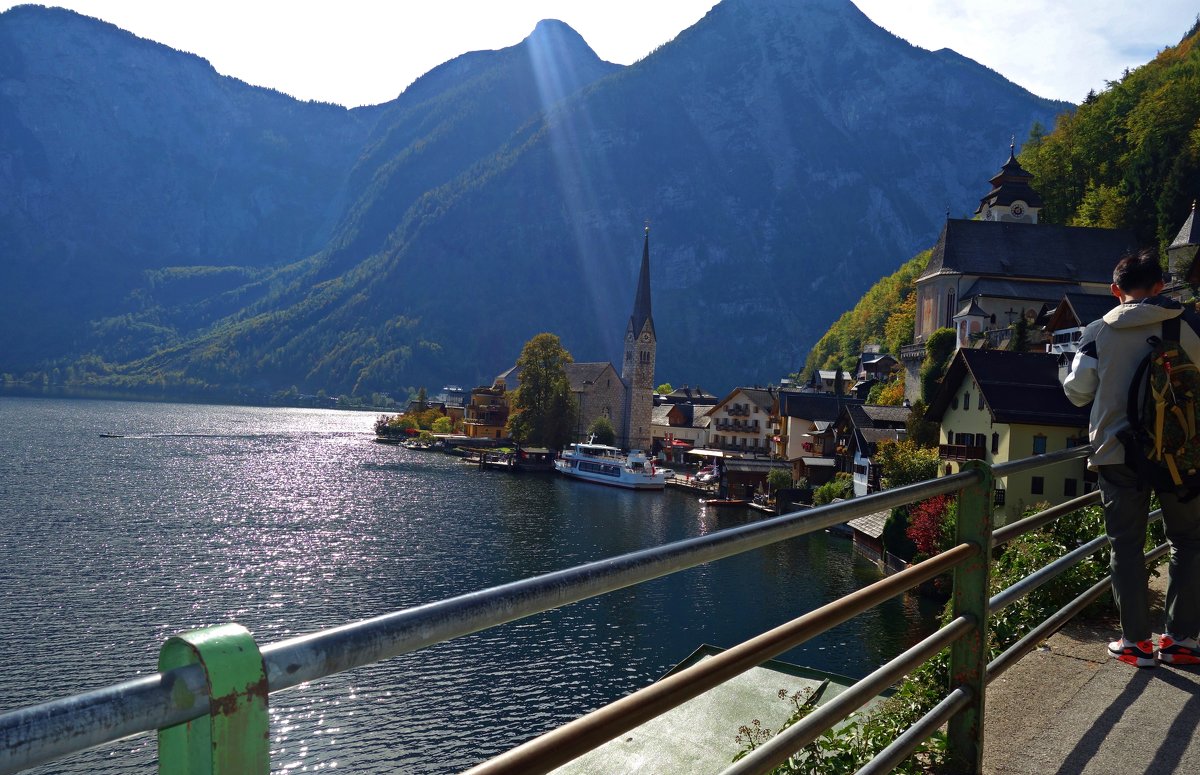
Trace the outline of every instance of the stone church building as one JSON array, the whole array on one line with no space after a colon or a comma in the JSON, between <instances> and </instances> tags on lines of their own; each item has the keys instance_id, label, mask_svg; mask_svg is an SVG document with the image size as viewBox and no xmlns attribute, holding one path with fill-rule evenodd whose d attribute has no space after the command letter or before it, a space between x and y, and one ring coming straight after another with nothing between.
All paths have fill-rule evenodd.
<instances>
[{"instance_id":1,"label":"stone church building","mask_svg":"<svg viewBox=\"0 0 1200 775\"><path fill-rule=\"evenodd\" d=\"M626 449L650 450L656 351L656 336L652 315L648 234L648 226L645 233L639 278L632 311L624 335L623 359L620 372L609 362L575 362L566 366L566 375L578 407L575 436L582 441L591 422L601 417L609 419L616 431L618 444ZM519 387L520 368L515 366L496 377L494 387L513 392Z\"/></svg>"}]
</instances>

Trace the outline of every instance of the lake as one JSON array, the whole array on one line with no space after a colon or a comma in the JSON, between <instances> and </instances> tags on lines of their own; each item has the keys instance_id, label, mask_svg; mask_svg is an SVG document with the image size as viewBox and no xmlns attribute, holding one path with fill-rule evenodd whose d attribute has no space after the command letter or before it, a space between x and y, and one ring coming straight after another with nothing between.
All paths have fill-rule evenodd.
<instances>
[{"instance_id":1,"label":"lake","mask_svg":"<svg viewBox=\"0 0 1200 775\"><path fill-rule=\"evenodd\" d=\"M626 491L552 476L483 471L440 453L411 451L372 442L374 414L320 410L0 397L0 712L88 690L154 671L161 642L176 632L233 620L247 626L262 644L550 571L742 524L756 512L702 509L693 495ZM274 771L437 772L460 770L650 683L705 642L726 648L880 578L874 566L854 555L847 540L822 533L731 558L270 696ZM929 632L937 611L929 604L907 596L867 613L781 657L818 669L860 677ZM34 772L148 772L155 762L155 738L142 735L42 767Z\"/></svg>"}]
</instances>

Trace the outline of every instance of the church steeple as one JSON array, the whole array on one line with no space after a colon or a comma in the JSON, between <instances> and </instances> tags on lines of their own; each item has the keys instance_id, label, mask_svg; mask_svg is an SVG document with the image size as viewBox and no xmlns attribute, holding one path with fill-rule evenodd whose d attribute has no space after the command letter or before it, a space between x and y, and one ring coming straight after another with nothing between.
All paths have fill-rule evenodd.
<instances>
[{"instance_id":1,"label":"church steeple","mask_svg":"<svg viewBox=\"0 0 1200 775\"><path fill-rule=\"evenodd\" d=\"M1032 223L1037 223L1037 214L1043 203L1041 196L1030 184L1034 176L1022 168L1015 156L1015 137L1010 142L1010 157L997 174L990 179L992 190L982 199L975 213L980 219L985 220Z\"/></svg>"},{"instance_id":2,"label":"church steeple","mask_svg":"<svg viewBox=\"0 0 1200 775\"><path fill-rule=\"evenodd\" d=\"M649 323L649 330L652 336L654 335L651 300L648 238L650 226L646 226L639 278L634 305L627 332L631 332L636 336L640 336L645 326Z\"/></svg>"},{"instance_id":3,"label":"church steeple","mask_svg":"<svg viewBox=\"0 0 1200 775\"><path fill-rule=\"evenodd\" d=\"M1200 266L1197 266L1196 258L1200 248L1200 218L1197 218L1197 204L1194 199L1191 211L1177 235L1167 250L1170 273L1191 285L1200 285Z\"/></svg>"},{"instance_id":4,"label":"church steeple","mask_svg":"<svg viewBox=\"0 0 1200 775\"><path fill-rule=\"evenodd\" d=\"M626 401L625 424L623 435L624 445L631 449L649 450L652 442L651 428L656 352L656 335L652 314L649 253L649 225L645 229L642 260L633 308L624 337L624 357L621 376L626 388Z\"/></svg>"}]
</instances>

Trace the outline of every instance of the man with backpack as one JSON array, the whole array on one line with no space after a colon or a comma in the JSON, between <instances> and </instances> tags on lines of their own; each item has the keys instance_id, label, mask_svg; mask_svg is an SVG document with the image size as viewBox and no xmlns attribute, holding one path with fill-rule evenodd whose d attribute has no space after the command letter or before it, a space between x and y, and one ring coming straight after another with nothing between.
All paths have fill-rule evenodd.
<instances>
[{"instance_id":1,"label":"man with backpack","mask_svg":"<svg viewBox=\"0 0 1200 775\"><path fill-rule=\"evenodd\" d=\"M1112 657L1137 667L1153 667L1157 661L1180 665L1200 664L1200 488L1200 341L1200 317L1160 294L1164 285L1163 273L1153 249L1123 257L1114 270L1111 291L1120 304L1085 329L1070 372L1062 383L1067 396L1077 407L1093 402L1089 420L1089 437L1094 449L1087 466L1097 472L1110 545L1113 595L1120 613L1122 637L1108 645ZM1159 495L1170 551L1165 627L1157 652L1153 643L1147 591L1148 573L1143 555L1152 488Z\"/></svg>"}]
</instances>

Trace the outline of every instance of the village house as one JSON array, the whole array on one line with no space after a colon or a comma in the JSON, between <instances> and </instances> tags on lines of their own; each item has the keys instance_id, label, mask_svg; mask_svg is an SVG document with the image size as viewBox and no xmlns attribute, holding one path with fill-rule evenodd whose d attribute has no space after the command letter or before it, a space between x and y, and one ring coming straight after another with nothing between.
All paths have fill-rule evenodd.
<instances>
[{"instance_id":1,"label":"village house","mask_svg":"<svg viewBox=\"0 0 1200 775\"><path fill-rule=\"evenodd\" d=\"M815 393L836 393L840 391L843 395L849 394L855 386L854 376L849 372L842 370L833 369L829 370L815 370L802 390Z\"/></svg>"},{"instance_id":2,"label":"village house","mask_svg":"<svg viewBox=\"0 0 1200 775\"><path fill-rule=\"evenodd\" d=\"M879 345L867 345L859 358L854 371L854 379L859 383L870 380L881 381L886 381L892 378L893 374L900 368L900 364L896 357L882 353Z\"/></svg>"},{"instance_id":3,"label":"village house","mask_svg":"<svg viewBox=\"0 0 1200 775\"><path fill-rule=\"evenodd\" d=\"M710 418L709 431L709 446L715 449L744 454L770 456L772 452L772 438L777 435L778 413L778 401L776 391L772 389L738 387L706 412Z\"/></svg>"},{"instance_id":4,"label":"village house","mask_svg":"<svg viewBox=\"0 0 1200 775\"><path fill-rule=\"evenodd\" d=\"M912 410L906 406L889 406L855 403L849 403L844 406L835 423L834 432L836 442L835 455L838 470L852 474L855 496L865 495L881 488L881 471L872 460L879 444L885 441L898 441L907 437L906 425Z\"/></svg>"},{"instance_id":5,"label":"village house","mask_svg":"<svg viewBox=\"0 0 1200 775\"><path fill-rule=\"evenodd\" d=\"M966 461L981 460L994 465L1087 443L1088 408L1076 407L1068 401L1059 382L1058 357L1053 354L969 349L957 352L926 415L927 420L940 423L939 476L959 472ZM1039 503L1058 504L1093 489L1094 478L1086 470L1086 460L1074 460L1030 473L1015 474L995 480L995 522L998 527L1019 517L1025 510Z\"/></svg>"},{"instance_id":6,"label":"village house","mask_svg":"<svg viewBox=\"0 0 1200 775\"><path fill-rule=\"evenodd\" d=\"M497 439L504 438L509 412L509 408L504 388L492 386L481 386L473 389L470 393L467 404L464 409L463 424L464 434L471 438L480 438Z\"/></svg>"},{"instance_id":7,"label":"village house","mask_svg":"<svg viewBox=\"0 0 1200 775\"><path fill-rule=\"evenodd\" d=\"M794 480L806 479L812 488L830 481L836 472L835 441L833 426L847 404L862 403L861 399L829 393L816 393L782 390L778 393L779 413L781 422L780 433L774 438L776 455L791 463Z\"/></svg>"}]
</instances>

